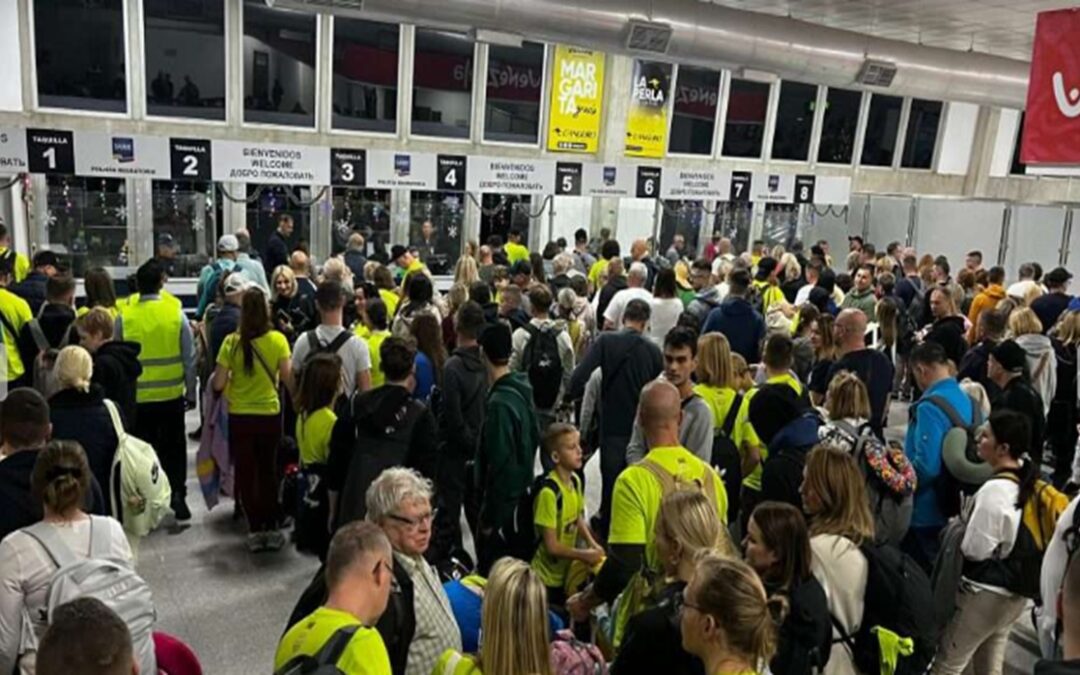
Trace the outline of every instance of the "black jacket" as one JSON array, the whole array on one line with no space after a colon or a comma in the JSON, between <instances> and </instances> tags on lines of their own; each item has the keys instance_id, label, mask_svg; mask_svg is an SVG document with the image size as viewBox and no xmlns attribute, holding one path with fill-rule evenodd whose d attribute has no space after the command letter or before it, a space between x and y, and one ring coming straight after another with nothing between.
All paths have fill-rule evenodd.
<instances>
[{"instance_id":1,"label":"black jacket","mask_svg":"<svg viewBox=\"0 0 1080 675\"><path fill-rule=\"evenodd\" d=\"M364 267L367 261L363 252L359 250L347 250L344 254L343 258L346 265L353 274L355 279L358 281L364 280Z\"/></svg>"},{"instance_id":2,"label":"black jacket","mask_svg":"<svg viewBox=\"0 0 1080 675\"><path fill-rule=\"evenodd\" d=\"M822 671L829 659L832 639L832 625L827 598L823 589L815 578L810 577L787 595L789 607L787 616L780 628L777 650L770 664L770 670L774 673L789 675L811 675Z\"/></svg>"},{"instance_id":3,"label":"black jacket","mask_svg":"<svg viewBox=\"0 0 1080 675\"><path fill-rule=\"evenodd\" d=\"M1030 453L1038 466L1041 461L1043 444L1045 440L1045 433L1046 421L1044 403L1040 394L1031 385L1023 375L1012 379L1004 388L999 396L992 401L992 410L1008 409L1022 414L1028 418L1031 426L1031 443Z\"/></svg>"},{"instance_id":4,"label":"black jacket","mask_svg":"<svg viewBox=\"0 0 1080 675\"><path fill-rule=\"evenodd\" d=\"M289 247L287 242L277 229L270 236L266 245L265 249L262 253L262 259L267 278L272 279L273 271L280 265L287 265L289 261Z\"/></svg>"},{"instance_id":5,"label":"black jacket","mask_svg":"<svg viewBox=\"0 0 1080 675\"><path fill-rule=\"evenodd\" d=\"M118 439L109 413L103 402L102 390L92 386L89 392L83 392L73 389L66 389L58 392L49 399L50 417L53 439L77 441L84 449L93 475L102 486L109 486L111 469L118 443Z\"/></svg>"},{"instance_id":6,"label":"black jacket","mask_svg":"<svg viewBox=\"0 0 1080 675\"><path fill-rule=\"evenodd\" d=\"M705 675L704 665L699 658L685 651L682 647L679 610L679 598L686 586L685 582L676 581L663 589L655 606L631 618L627 625L624 639L616 659L611 668L611 675L654 675L660 673L677 673L681 675ZM773 670L777 673L787 673L787 670Z\"/></svg>"},{"instance_id":7,"label":"black jacket","mask_svg":"<svg viewBox=\"0 0 1080 675\"><path fill-rule=\"evenodd\" d=\"M927 342L935 342L942 346L948 358L957 365L961 363L967 350L967 343L965 337L966 330L963 317L958 316L950 316L934 321L924 339Z\"/></svg>"},{"instance_id":8,"label":"black jacket","mask_svg":"<svg viewBox=\"0 0 1080 675\"><path fill-rule=\"evenodd\" d=\"M1036 663L1034 671L1034 675L1080 675L1080 659L1065 661L1057 661L1041 660Z\"/></svg>"},{"instance_id":9,"label":"black jacket","mask_svg":"<svg viewBox=\"0 0 1080 675\"><path fill-rule=\"evenodd\" d=\"M48 278L44 273L32 270L23 281L12 285L8 290L24 299L29 305L32 313L35 317L41 307L45 302L46 294L46 285Z\"/></svg>"},{"instance_id":10,"label":"black jacket","mask_svg":"<svg viewBox=\"0 0 1080 675\"><path fill-rule=\"evenodd\" d=\"M448 450L453 450L457 456L474 457L484 417L488 382L487 369L478 347L457 348L445 364L443 376L443 396L438 415L440 438Z\"/></svg>"},{"instance_id":11,"label":"black jacket","mask_svg":"<svg viewBox=\"0 0 1080 675\"><path fill-rule=\"evenodd\" d=\"M583 396L586 384L595 369L600 367L603 374L600 401L600 438L631 438L639 396L644 385L656 378L663 369L663 357L657 345L641 334L627 328L613 332L600 333L573 372L569 389L568 400L577 400Z\"/></svg>"},{"instance_id":12,"label":"black jacket","mask_svg":"<svg viewBox=\"0 0 1080 675\"><path fill-rule=\"evenodd\" d=\"M628 284L625 276L614 276L600 289L596 315L598 326L602 330L606 310L616 293L627 288ZM619 330L623 326L616 326L614 330Z\"/></svg>"},{"instance_id":13,"label":"black jacket","mask_svg":"<svg viewBox=\"0 0 1080 675\"><path fill-rule=\"evenodd\" d=\"M103 396L117 403L123 414L126 429L130 431L135 428L136 416L136 383L143 370L138 358L142 346L136 342L122 341L110 341L100 346L93 356L93 369L92 384L100 386Z\"/></svg>"},{"instance_id":14,"label":"black jacket","mask_svg":"<svg viewBox=\"0 0 1080 675\"><path fill-rule=\"evenodd\" d=\"M967 351L958 366L957 380L970 379L982 385L986 391L991 401L1001 394L1001 389L988 377L988 361L991 351L997 343L991 340L985 340L973 346Z\"/></svg>"},{"instance_id":15,"label":"black jacket","mask_svg":"<svg viewBox=\"0 0 1080 675\"><path fill-rule=\"evenodd\" d=\"M80 344L79 336L74 324L76 316L74 310L68 306L49 303L43 306L37 320L46 339L51 347L59 349L63 346ZM22 362L27 366L27 372L32 376L32 368L39 351L38 347L34 339L28 322L21 330L18 337L17 345ZM66 333L68 341L63 341Z\"/></svg>"},{"instance_id":16,"label":"black jacket","mask_svg":"<svg viewBox=\"0 0 1080 675\"><path fill-rule=\"evenodd\" d=\"M227 301L221 307L210 324L209 333L210 363L216 364L219 351L226 337L238 329L240 318L240 307Z\"/></svg>"},{"instance_id":17,"label":"black jacket","mask_svg":"<svg viewBox=\"0 0 1080 675\"><path fill-rule=\"evenodd\" d=\"M332 432L327 484L328 491L339 493L336 521L338 526L363 518L366 513L365 496L367 489L386 468L404 466L415 469L429 479L435 480L437 428L434 417L426 405L412 398L411 392L399 385L387 384L355 396L346 415L339 418Z\"/></svg>"},{"instance_id":18,"label":"black jacket","mask_svg":"<svg viewBox=\"0 0 1080 675\"><path fill-rule=\"evenodd\" d=\"M42 505L32 494L30 485L31 475L40 450L25 450L14 453L0 462L0 539L19 529L33 524L41 520L43 516ZM97 515L108 515L107 509L101 488L94 478L84 508L87 512Z\"/></svg>"},{"instance_id":19,"label":"black jacket","mask_svg":"<svg viewBox=\"0 0 1080 675\"><path fill-rule=\"evenodd\" d=\"M490 302L482 306L483 311L486 324L494 324L499 322L499 307L497 303Z\"/></svg>"},{"instance_id":20,"label":"black jacket","mask_svg":"<svg viewBox=\"0 0 1080 675\"><path fill-rule=\"evenodd\" d=\"M822 422L815 412L811 411L803 414L781 429L768 443L768 456L763 465L761 484L761 500L778 501L790 504L798 508L802 508L802 501L799 489L802 483L806 454L818 443L818 429Z\"/></svg>"}]
</instances>

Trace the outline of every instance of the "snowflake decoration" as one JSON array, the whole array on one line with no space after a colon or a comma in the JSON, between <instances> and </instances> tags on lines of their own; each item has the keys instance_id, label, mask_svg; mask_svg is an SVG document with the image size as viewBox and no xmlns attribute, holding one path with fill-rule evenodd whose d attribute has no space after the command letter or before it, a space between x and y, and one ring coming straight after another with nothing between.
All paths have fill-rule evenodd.
<instances>
[{"instance_id":1,"label":"snowflake decoration","mask_svg":"<svg viewBox=\"0 0 1080 675\"><path fill-rule=\"evenodd\" d=\"M56 214L52 210L48 210L45 218L47 226L51 228L56 226L58 219Z\"/></svg>"},{"instance_id":2,"label":"snowflake decoration","mask_svg":"<svg viewBox=\"0 0 1080 675\"><path fill-rule=\"evenodd\" d=\"M349 229L349 220L346 218L339 218L335 223L336 228L340 231L344 231Z\"/></svg>"},{"instance_id":3,"label":"snowflake decoration","mask_svg":"<svg viewBox=\"0 0 1080 675\"><path fill-rule=\"evenodd\" d=\"M127 214L125 206L118 206L113 209L113 214L118 220L122 221L126 221Z\"/></svg>"},{"instance_id":4,"label":"snowflake decoration","mask_svg":"<svg viewBox=\"0 0 1080 675\"><path fill-rule=\"evenodd\" d=\"M456 239L458 236L458 228L455 224L448 227L448 236L452 239Z\"/></svg>"}]
</instances>

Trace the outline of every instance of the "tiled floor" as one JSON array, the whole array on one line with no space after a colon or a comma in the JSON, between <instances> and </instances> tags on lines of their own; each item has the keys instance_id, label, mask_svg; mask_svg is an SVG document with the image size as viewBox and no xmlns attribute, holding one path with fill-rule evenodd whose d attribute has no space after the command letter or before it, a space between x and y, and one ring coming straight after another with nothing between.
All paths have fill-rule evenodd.
<instances>
[{"instance_id":1,"label":"tiled floor","mask_svg":"<svg viewBox=\"0 0 1080 675\"><path fill-rule=\"evenodd\" d=\"M318 567L317 561L287 548L279 553L249 554L246 548L244 523L232 519L232 502L226 502L208 513L192 473L188 489L193 518L189 526L181 530L160 529L142 542L137 568L154 590L159 619L158 628L182 638L197 652L207 675L251 675L271 672L274 651L292 607ZM1006 674L1032 673L1036 648L1028 614L1019 621L1008 646ZM599 504L599 465L595 460L586 468L587 506L593 513ZM896 405L892 410L890 436L902 435L907 418L905 406ZM190 415L189 429L198 422ZM190 445L193 466L195 444Z\"/></svg>"}]
</instances>

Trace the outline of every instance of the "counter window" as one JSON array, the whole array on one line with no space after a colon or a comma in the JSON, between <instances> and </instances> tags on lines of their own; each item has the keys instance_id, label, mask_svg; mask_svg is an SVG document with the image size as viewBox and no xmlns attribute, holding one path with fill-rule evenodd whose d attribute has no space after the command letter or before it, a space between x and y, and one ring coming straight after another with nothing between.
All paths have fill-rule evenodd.
<instances>
[{"instance_id":1,"label":"counter window","mask_svg":"<svg viewBox=\"0 0 1080 675\"><path fill-rule=\"evenodd\" d=\"M781 83L780 94L775 127L772 154L773 159L783 160L806 161L808 156L818 90L816 85L785 81Z\"/></svg>"},{"instance_id":2,"label":"counter window","mask_svg":"<svg viewBox=\"0 0 1080 675\"><path fill-rule=\"evenodd\" d=\"M69 108L105 112L127 112L127 89L125 64L126 40L122 0L102 0L92 3L81 0L38 0L33 4L34 32L38 101L41 107Z\"/></svg>"},{"instance_id":3,"label":"counter window","mask_svg":"<svg viewBox=\"0 0 1080 675\"><path fill-rule=\"evenodd\" d=\"M410 215L409 244L419 252L419 257L434 275L452 274L462 250L462 232L464 225L465 204L466 194L453 192L420 192L414 191L411 198Z\"/></svg>"},{"instance_id":4,"label":"counter window","mask_svg":"<svg viewBox=\"0 0 1080 675\"><path fill-rule=\"evenodd\" d=\"M418 28L415 33L415 46L413 78L412 133L416 135L445 137L466 139L470 137L474 44L471 40L455 34Z\"/></svg>"},{"instance_id":5,"label":"counter window","mask_svg":"<svg viewBox=\"0 0 1080 675\"><path fill-rule=\"evenodd\" d=\"M732 79L730 87L722 155L730 157L760 158L770 91L770 84L738 79Z\"/></svg>"},{"instance_id":6,"label":"counter window","mask_svg":"<svg viewBox=\"0 0 1080 675\"><path fill-rule=\"evenodd\" d=\"M489 46L488 68L486 90L484 139L488 141L495 141L534 144L538 143L542 92L544 80L544 45L527 41L519 48L494 45Z\"/></svg>"},{"instance_id":7,"label":"counter window","mask_svg":"<svg viewBox=\"0 0 1080 675\"><path fill-rule=\"evenodd\" d=\"M145 73L147 108L149 115L224 120L226 103L224 13L224 4L215 0L198 0L180 3L170 0L144 0Z\"/></svg>"},{"instance_id":8,"label":"counter window","mask_svg":"<svg viewBox=\"0 0 1080 675\"><path fill-rule=\"evenodd\" d=\"M918 99L912 99L907 126L903 153L901 160L901 166L905 168L930 169L932 164L938 135L943 106L943 102Z\"/></svg>"},{"instance_id":9,"label":"counter window","mask_svg":"<svg viewBox=\"0 0 1080 675\"><path fill-rule=\"evenodd\" d=\"M400 29L399 25L339 17L334 18L333 70L333 127L341 129L392 133L396 131Z\"/></svg>"},{"instance_id":10,"label":"counter window","mask_svg":"<svg viewBox=\"0 0 1080 675\"><path fill-rule=\"evenodd\" d=\"M862 98L862 92L840 89L830 88L827 94L817 161L824 163L850 164L853 157L853 150Z\"/></svg>"},{"instance_id":11,"label":"counter window","mask_svg":"<svg viewBox=\"0 0 1080 675\"><path fill-rule=\"evenodd\" d=\"M335 254L345 250L349 245L350 237L355 233L361 234L364 241L363 251L366 258L387 264L389 260L390 234L390 191L348 188L334 188L332 195L333 213L333 234L332 247Z\"/></svg>"},{"instance_id":12,"label":"counter window","mask_svg":"<svg viewBox=\"0 0 1080 675\"><path fill-rule=\"evenodd\" d=\"M117 179L48 175L46 179L46 222L48 247L70 262L73 275L81 278L89 268L101 266L106 267L133 265L133 246L128 237L128 206L125 180Z\"/></svg>"},{"instance_id":13,"label":"counter window","mask_svg":"<svg viewBox=\"0 0 1080 675\"><path fill-rule=\"evenodd\" d=\"M317 15L267 7L263 0L245 0L243 7L243 21L244 119L248 122L293 126L315 127L316 60L316 23Z\"/></svg>"},{"instance_id":14,"label":"counter window","mask_svg":"<svg viewBox=\"0 0 1080 675\"><path fill-rule=\"evenodd\" d=\"M680 66L678 70L668 152L679 154L712 155L713 150L713 140L715 131L721 72L714 70L685 66Z\"/></svg>"},{"instance_id":15,"label":"counter window","mask_svg":"<svg viewBox=\"0 0 1080 675\"><path fill-rule=\"evenodd\" d=\"M862 154L861 163L865 165L888 167L892 165L896 149L903 98L875 94L871 101Z\"/></svg>"},{"instance_id":16,"label":"counter window","mask_svg":"<svg viewBox=\"0 0 1080 675\"><path fill-rule=\"evenodd\" d=\"M216 192L212 182L162 181L155 180L152 185L153 231L155 253L159 258L169 261L169 277L197 277L203 266L216 257L216 243L222 220L222 199Z\"/></svg>"}]
</instances>

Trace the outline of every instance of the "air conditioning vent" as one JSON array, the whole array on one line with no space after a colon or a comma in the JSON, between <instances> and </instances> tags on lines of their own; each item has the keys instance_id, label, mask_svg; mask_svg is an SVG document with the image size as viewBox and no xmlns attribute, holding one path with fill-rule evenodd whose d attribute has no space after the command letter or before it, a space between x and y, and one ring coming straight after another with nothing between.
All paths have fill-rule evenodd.
<instances>
[{"instance_id":1,"label":"air conditioning vent","mask_svg":"<svg viewBox=\"0 0 1080 675\"><path fill-rule=\"evenodd\" d=\"M871 86L887 88L891 85L896 74L897 69L896 65L890 62L866 60L863 64L856 78L856 83Z\"/></svg>"},{"instance_id":2,"label":"air conditioning vent","mask_svg":"<svg viewBox=\"0 0 1080 675\"><path fill-rule=\"evenodd\" d=\"M634 51L656 54L667 54L673 32L670 26L663 24L651 23L631 20L629 24L629 30L626 42L627 49Z\"/></svg>"},{"instance_id":3,"label":"air conditioning vent","mask_svg":"<svg viewBox=\"0 0 1080 675\"><path fill-rule=\"evenodd\" d=\"M358 12L364 9L365 0L265 0L265 4L271 8L289 9L316 12L338 13L344 11Z\"/></svg>"}]
</instances>

